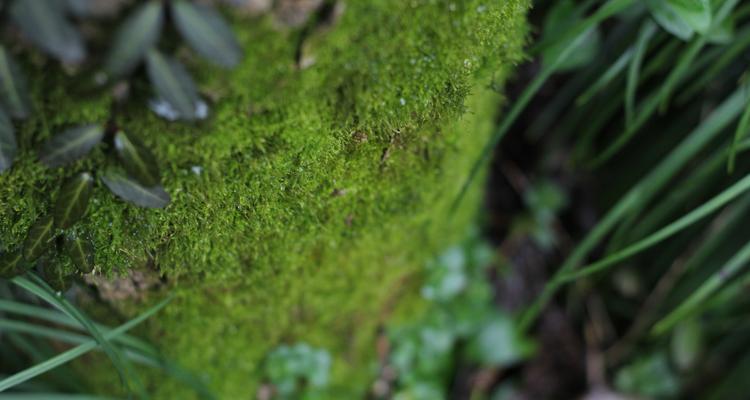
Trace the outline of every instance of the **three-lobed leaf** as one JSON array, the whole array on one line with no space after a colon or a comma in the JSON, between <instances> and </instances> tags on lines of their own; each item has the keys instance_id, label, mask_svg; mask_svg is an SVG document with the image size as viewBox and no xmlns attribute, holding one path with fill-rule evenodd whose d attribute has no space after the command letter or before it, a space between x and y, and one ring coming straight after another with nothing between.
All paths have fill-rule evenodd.
<instances>
[{"instance_id":1,"label":"three-lobed leaf","mask_svg":"<svg viewBox=\"0 0 750 400\"><path fill-rule=\"evenodd\" d=\"M57 167L76 160L86 155L94 146L100 142L104 134L104 130L102 126L95 124L80 126L66 130L59 134L54 136L43 145L39 153L39 158L42 163L49 167Z\"/></svg>"},{"instance_id":2,"label":"three-lobed leaf","mask_svg":"<svg viewBox=\"0 0 750 400\"><path fill-rule=\"evenodd\" d=\"M80 273L85 274L92 272L95 264L93 243L89 239L76 235L70 234L65 237L64 248L65 252L72 261Z\"/></svg>"},{"instance_id":3,"label":"three-lobed leaf","mask_svg":"<svg viewBox=\"0 0 750 400\"><path fill-rule=\"evenodd\" d=\"M33 261L37 259L47 251L50 245L50 242L54 236L54 219L50 214L39 218L30 228L23 244L23 256L28 261Z\"/></svg>"},{"instance_id":4,"label":"three-lobed leaf","mask_svg":"<svg viewBox=\"0 0 750 400\"><path fill-rule=\"evenodd\" d=\"M188 120L192 120L197 118L197 106L199 99L195 85L192 79L183 65L176 60L169 58L153 48L147 55L147 71L151 82L155 89L157 94L172 106L177 112L180 118Z\"/></svg>"},{"instance_id":5,"label":"three-lobed leaf","mask_svg":"<svg viewBox=\"0 0 750 400\"><path fill-rule=\"evenodd\" d=\"M9 118L1 108L0 111L0 173L10 168L11 167L17 151L17 145L13 126Z\"/></svg>"},{"instance_id":6,"label":"three-lobed leaf","mask_svg":"<svg viewBox=\"0 0 750 400\"><path fill-rule=\"evenodd\" d=\"M54 209L54 218L57 227L63 229L69 228L83 216L87 209L93 188L93 178L91 174L87 172L83 172L73 177L66 181L60 190Z\"/></svg>"},{"instance_id":7,"label":"three-lobed leaf","mask_svg":"<svg viewBox=\"0 0 750 400\"><path fill-rule=\"evenodd\" d=\"M31 107L25 80L17 64L6 49L0 44L0 101L5 107L11 117L22 119L29 116Z\"/></svg>"},{"instance_id":8,"label":"three-lobed leaf","mask_svg":"<svg viewBox=\"0 0 750 400\"><path fill-rule=\"evenodd\" d=\"M10 15L15 23L27 37L44 51L66 63L80 63L87 56L83 40L76 28L65 16L66 9L56 1L22 0L15 0L10 6Z\"/></svg>"},{"instance_id":9,"label":"three-lobed leaf","mask_svg":"<svg viewBox=\"0 0 750 400\"><path fill-rule=\"evenodd\" d=\"M152 187L146 187L124 174L113 168L108 168L101 177L104 184L117 196L133 204L147 208L162 208L169 204L170 200L170 196L160 184Z\"/></svg>"},{"instance_id":10,"label":"three-lobed leaf","mask_svg":"<svg viewBox=\"0 0 750 400\"><path fill-rule=\"evenodd\" d=\"M127 172L140 183L147 187L151 187L160 183L160 175L156 159L148 149L133 137L129 136L122 131L118 131L115 135L114 140L114 147L118 157Z\"/></svg>"},{"instance_id":11,"label":"three-lobed leaf","mask_svg":"<svg viewBox=\"0 0 750 400\"><path fill-rule=\"evenodd\" d=\"M194 50L209 60L223 67L234 67L239 63L242 57L242 50L230 28L221 16L210 6L195 4L182 0L172 2L172 10L176 26L182 36Z\"/></svg>"},{"instance_id":12,"label":"three-lobed leaf","mask_svg":"<svg viewBox=\"0 0 750 400\"><path fill-rule=\"evenodd\" d=\"M150 49L153 48L158 39L162 29L164 15L162 3L157 1L151 1L142 5L130 16L126 20L119 29L114 40L114 44L106 62L105 69L112 76L122 76L132 71Z\"/></svg>"}]
</instances>

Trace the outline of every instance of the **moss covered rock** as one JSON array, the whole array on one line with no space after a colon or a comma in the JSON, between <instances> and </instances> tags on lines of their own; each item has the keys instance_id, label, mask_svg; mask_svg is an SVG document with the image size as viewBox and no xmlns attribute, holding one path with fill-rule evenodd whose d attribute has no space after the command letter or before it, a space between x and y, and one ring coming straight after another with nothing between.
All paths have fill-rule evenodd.
<instances>
[{"instance_id":1,"label":"moss covered rock","mask_svg":"<svg viewBox=\"0 0 750 400\"><path fill-rule=\"evenodd\" d=\"M205 376L222 399L250 398L261 379L261 363L266 354L279 343L301 340L329 349L334 356L334 384L359 392L368 389L376 328L390 316L399 300L408 301L408 291L426 256L464 231L476 204L475 192L463 210L449 219L447 209L490 131L499 97L495 90L519 58L526 31L524 17L529 1L350 0L342 17L329 29L279 30L269 18L234 18L235 29L247 53L241 66L233 71L218 70L180 52L200 83L206 97L214 100L209 119L196 125L163 122L135 100L122 110L106 98L87 94L62 73L39 74L32 82L37 113L19 132L22 154L11 171L0 176L0 246L16 247L35 218L49 208L55 188L65 176L106 163L99 152L69 168L48 171L35 161L34 148L51 134L71 124L107 120L114 109L117 125L143 139L156 153L172 203L164 210L141 209L119 201L100 184L82 227L94 237L97 269L107 277L153 263L164 277L176 300L143 330L171 359ZM184 398L186 389L154 378L148 389L161 398ZM118 307L132 312L164 295L160 290ZM133 96L147 96L137 84Z\"/></svg>"}]
</instances>

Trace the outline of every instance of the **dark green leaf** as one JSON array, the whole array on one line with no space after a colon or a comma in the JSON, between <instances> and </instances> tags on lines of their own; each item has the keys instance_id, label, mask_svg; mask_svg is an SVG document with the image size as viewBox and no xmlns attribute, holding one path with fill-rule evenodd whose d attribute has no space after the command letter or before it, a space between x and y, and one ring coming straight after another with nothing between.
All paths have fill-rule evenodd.
<instances>
[{"instance_id":1,"label":"dark green leaf","mask_svg":"<svg viewBox=\"0 0 750 400\"><path fill-rule=\"evenodd\" d=\"M102 126L94 124L76 127L69 129L51 138L42 148L39 154L40 161L49 167L56 167L76 160L84 156L97 144L101 141L104 131Z\"/></svg>"},{"instance_id":2,"label":"dark green leaf","mask_svg":"<svg viewBox=\"0 0 750 400\"><path fill-rule=\"evenodd\" d=\"M76 267L82 274L86 274L92 272L94 268L94 248L93 243L88 239L73 234L65 236L65 244L64 246L66 254L70 257Z\"/></svg>"},{"instance_id":3,"label":"dark green leaf","mask_svg":"<svg viewBox=\"0 0 750 400\"><path fill-rule=\"evenodd\" d=\"M150 151L142 144L134 138L128 136L122 131L118 131L114 138L114 146L118 156L122 163L126 171L140 183L147 187L151 187L160 183L160 176L156 160Z\"/></svg>"},{"instance_id":4,"label":"dark green leaf","mask_svg":"<svg viewBox=\"0 0 750 400\"><path fill-rule=\"evenodd\" d=\"M13 126L9 118L1 108L0 111L0 173L10 168L16 155L17 147Z\"/></svg>"},{"instance_id":5,"label":"dark green leaf","mask_svg":"<svg viewBox=\"0 0 750 400\"><path fill-rule=\"evenodd\" d=\"M93 186L93 177L87 172L83 172L69 179L62 187L58 195L54 210L54 216L57 227L64 229L68 228L80 219L86 212L91 195Z\"/></svg>"},{"instance_id":6,"label":"dark green leaf","mask_svg":"<svg viewBox=\"0 0 750 400\"><path fill-rule=\"evenodd\" d=\"M173 107L178 113L180 118L191 120L196 118L196 107L199 100L198 94L192 79L183 65L176 60L170 59L157 51L152 49L147 56L147 69L150 80L155 89L157 94Z\"/></svg>"},{"instance_id":7,"label":"dark green leaf","mask_svg":"<svg viewBox=\"0 0 750 400\"><path fill-rule=\"evenodd\" d=\"M186 1L180 0L172 3L172 9L177 29L194 50L210 61L225 67L232 67L237 65L242 57L242 51L230 28L221 16L212 8L208 6L195 4Z\"/></svg>"},{"instance_id":8,"label":"dark green leaf","mask_svg":"<svg viewBox=\"0 0 750 400\"><path fill-rule=\"evenodd\" d=\"M22 252L18 251L7 253L0 253L0 278L9 279L22 274L30 268L30 264L24 259Z\"/></svg>"},{"instance_id":9,"label":"dark green leaf","mask_svg":"<svg viewBox=\"0 0 750 400\"><path fill-rule=\"evenodd\" d=\"M72 276L59 266L45 259L40 260L42 273L42 277L47 284L56 292L65 292L72 286Z\"/></svg>"},{"instance_id":10,"label":"dark green leaf","mask_svg":"<svg viewBox=\"0 0 750 400\"><path fill-rule=\"evenodd\" d=\"M64 62L71 63L80 63L85 57L86 53L83 41L75 26L68 21L64 14L65 8L56 1L39 1L15 0L11 6L10 13L13 20L27 37L43 50Z\"/></svg>"},{"instance_id":11,"label":"dark green leaf","mask_svg":"<svg viewBox=\"0 0 750 400\"><path fill-rule=\"evenodd\" d=\"M148 50L152 48L159 38L163 23L163 5L159 2L153 1L142 4L120 27L115 38L113 47L105 66L110 75L119 76L129 73L145 55Z\"/></svg>"},{"instance_id":12,"label":"dark green leaf","mask_svg":"<svg viewBox=\"0 0 750 400\"><path fill-rule=\"evenodd\" d=\"M29 116L30 110L30 103L25 81L16 62L12 58L6 49L0 44L0 101L6 108L12 118L25 118Z\"/></svg>"},{"instance_id":13,"label":"dark green leaf","mask_svg":"<svg viewBox=\"0 0 750 400\"><path fill-rule=\"evenodd\" d=\"M52 216L48 215L39 218L30 228L23 245L23 254L25 259L29 261L34 261L47 251L51 245L50 241L51 241L54 235L54 220Z\"/></svg>"},{"instance_id":14,"label":"dark green leaf","mask_svg":"<svg viewBox=\"0 0 750 400\"><path fill-rule=\"evenodd\" d=\"M650 11L652 16L663 29L683 40L688 40L694 35L694 30L677 12L669 3L668 0L647 0L646 3Z\"/></svg>"},{"instance_id":15,"label":"dark green leaf","mask_svg":"<svg viewBox=\"0 0 750 400\"><path fill-rule=\"evenodd\" d=\"M117 170L111 168L106 171L102 177L102 181L114 194L123 199L136 205L147 208L163 208L170 202L170 198L161 185L150 187L145 187Z\"/></svg>"}]
</instances>

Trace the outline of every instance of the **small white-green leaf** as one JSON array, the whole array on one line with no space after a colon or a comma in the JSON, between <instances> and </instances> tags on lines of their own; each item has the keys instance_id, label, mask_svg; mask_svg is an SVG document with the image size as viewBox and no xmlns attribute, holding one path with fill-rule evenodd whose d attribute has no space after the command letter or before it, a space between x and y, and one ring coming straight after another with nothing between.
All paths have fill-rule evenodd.
<instances>
[{"instance_id":1,"label":"small white-green leaf","mask_svg":"<svg viewBox=\"0 0 750 400\"><path fill-rule=\"evenodd\" d=\"M124 75L132 71L145 55L156 43L160 35L164 18L163 6L161 2L151 1L142 5L131 15L125 21L120 27L115 37L113 47L108 57L105 68L111 76L119 76Z\"/></svg>"},{"instance_id":2,"label":"small white-green leaf","mask_svg":"<svg viewBox=\"0 0 750 400\"><path fill-rule=\"evenodd\" d=\"M87 172L83 172L69 179L61 188L56 201L54 209L54 216L57 227L63 229L67 229L80 219L86 212L93 187L93 176Z\"/></svg>"},{"instance_id":3,"label":"small white-green leaf","mask_svg":"<svg viewBox=\"0 0 750 400\"><path fill-rule=\"evenodd\" d=\"M170 196L160 184L152 187L145 187L129 177L113 168L108 168L101 178L104 183L110 190L113 193L124 200L136 205L147 208L162 208L169 204L170 200Z\"/></svg>"},{"instance_id":4,"label":"small white-green leaf","mask_svg":"<svg viewBox=\"0 0 750 400\"><path fill-rule=\"evenodd\" d=\"M663 29L677 37L685 41L691 39L694 33L694 29L690 26L670 4L668 0L647 0L646 3L652 16Z\"/></svg>"},{"instance_id":5,"label":"small white-green leaf","mask_svg":"<svg viewBox=\"0 0 750 400\"><path fill-rule=\"evenodd\" d=\"M40 161L49 167L56 167L76 160L86 155L94 146L100 142L104 134L104 130L102 126L94 124L72 128L54 136L44 144L39 154Z\"/></svg>"},{"instance_id":6,"label":"small white-green leaf","mask_svg":"<svg viewBox=\"0 0 750 400\"><path fill-rule=\"evenodd\" d=\"M199 99L195 85L187 71L177 60L171 59L152 48L147 55L147 69L150 80L155 89L157 94L172 106L177 112L182 119L191 120L197 118L197 114L196 110Z\"/></svg>"},{"instance_id":7,"label":"small white-green leaf","mask_svg":"<svg viewBox=\"0 0 750 400\"><path fill-rule=\"evenodd\" d=\"M9 118L1 108L0 111L0 172L3 172L11 167L17 151L17 146L13 126Z\"/></svg>"},{"instance_id":8,"label":"small white-green leaf","mask_svg":"<svg viewBox=\"0 0 750 400\"><path fill-rule=\"evenodd\" d=\"M4 47L0 44L0 101L5 107L11 117L20 119L28 117L31 109L25 80L17 64Z\"/></svg>"},{"instance_id":9,"label":"small white-green leaf","mask_svg":"<svg viewBox=\"0 0 750 400\"><path fill-rule=\"evenodd\" d=\"M58 0L41 1L37 0L16 0L11 4L10 13L13 20L27 37L44 51L66 63L79 63L85 58L86 52L83 41L75 26L70 23L64 14L65 8Z\"/></svg>"},{"instance_id":10,"label":"small white-green leaf","mask_svg":"<svg viewBox=\"0 0 750 400\"><path fill-rule=\"evenodd\" d=\"M225 67L232 67L237 65L242 57L242 50L230 28L221 16L211 7L192 3L182 0L172 2L173 14L177 28L181 34L194 50L210 61Z\"/></svg>"}]
</instances>

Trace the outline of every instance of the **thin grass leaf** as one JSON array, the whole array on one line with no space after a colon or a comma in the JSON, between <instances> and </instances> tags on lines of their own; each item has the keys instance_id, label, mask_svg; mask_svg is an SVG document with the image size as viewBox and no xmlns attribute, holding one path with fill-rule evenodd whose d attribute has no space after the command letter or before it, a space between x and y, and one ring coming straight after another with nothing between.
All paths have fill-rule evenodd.
<instances>
[{"instance_id":1,"label":"thin grass leaf","mask_svg":"<svg viewBox=\"0 0 750 400\"><path fill-rule=\"evenodd\" d=\"M750 129L750 101L748 101L739 123L735 132L734 138L730 149L727 167L727 171L730 173L734 172L736 161L736 156L738 151L738 147L740 142Z\"/></svg>"},{"instance_id":2,"label":"thin grass leaf","mask_svg":"<svg viewBox=\"0 0 750 400\"><path fill-rule=\"evenodd\" d=\"M98 347L101 343L93 339L86 342L32 367L17 373L0 381L0 392L9 389L77 358ZM113 340L134 327L152 316L167 305L172 300L171 296L152 307L137 317L116 328L111 331L105 333L103 337L105 341Z\"/></svg>"},{"instance_id":3,"label":"thin grass leaf","mask_svg":"<svg viewBox=\"0 0 750 400\"><path fill-rule=\"evenodd\" d=\"M613 80L623 71L630 61L632 59L633 53L632 49L628 49L618 57L616 61L610 65L607 69L594 83L590 85L588 89L576 99L576 104L581 105L588 102L603 89L612 83Z\"/></svg>"},{"instance_id":4,"label":"thin grass leaf","mask_svg":"<svg viewBox=\"0 0 750 400\"><path fill-rule=\"evenodd\" d=\"M66 253L76 267L79 272L83 274L87 274L93 271L95 264L95 252L93 243L88 238L82 237L79 235L70 234L65 237L64 249Z\"/></svg>"},{"instance_id":5,"label":"thin grass leaf","mask_svg":"<svg viewBox=\"0 0 750 400\"><path fill-rule=\"evenodd\" d=\"M115 135L114 140L114 145L117 155L126 171L141 184L146 187L152 187L160 183L160 175L156 159L150 151L141 143L133 137L129 136L122 131L118 131Z\"/></svg>"},{"instance_id":6,"label":"thin grass leaf","mask_svg":"<svg viewBox=\"0 0 750 400\"><path fill-rule=\"evenodd\" d=\"M111 51L108 56L105 67L110 76L117 77L130 73L143 58L149 49L153 48L159 38L162 28L164 17L163 4L158 1L150 1L140 6L136 11L127 18L117 31Z\"/></svg>"},{"instance_id":7,"label":"thin grass leaf","mask_svg":"<svg viewBox=\"0 0 750 400\"><path fill-rule=\"evenodd\" d=\"M44 51L66 63L80 63L86 57L86 50L82 39L75 26L68 21L64 14L65 8L53 4L57 2L42 1L15 0L10 7L10 14L14 22L31 41Z\"/></svg>"},{"instance_id":8,"label":"thin grass leaf","mask_svg":"<svg viewBox=\"0 0 750 400\"><path fill-rule=\"evenodd\" d=\"M650 39L656 33L656 26L652 23L648 22L642 28L635 46L634 55L628 67L625 96L625 103L626 125L629 128L633 126L636 93L638 85L642 62L648 48Z\"/></svg>"},{"instance_id":9,"label":"thin grass leaf","mask_svg":"<svg viewBox=\"0 0 750 400\"><path fill-rule=\"evenodd\" d=\"M562 285L559 278L572 272L613 228L626 216L636 212L655 196L658 191L688 162L738 116L744 107L744 87L737 90L711 113L707 119L690 133L677 147L643 178L626 193L620 199L588 233L574 249L534 301L523 313L520 319L519 326L522 331L528 330L546 304Z\"/></svg>"},{"instance_id":10,"label":"thin grass leaf","mask_svg":"<svg viewBox=\"0 0 750 400\"><path fill-rule=\"evenodd\" d=\"M21 119L27 118L30 114L31 107L25 79L15 61L4 47L0 44L0 101L5 107L11 117Z\"/></svg>"},{"instance_id":11,"label":"thin grass leaf","mask_svg":"<svg viewBox=\"0 0 750 400\"><path fill-rule=\"evenodd\" d=\"M18 286L41 298L54 307L71 317L75 319L84 326L87 331L103 349L120 375L122 382L126 389L126 391L130 391L130 384L134 383L136 392L143 397L147 397L138 377L134 372L129 364L123 358L118 348L113 345L109 341L86 315L79 310L63 297L58 295L46 282L39 277L33 274L28 274L25 276L14 278L12 282Z\"/></svg>"},{"instance_id":12,"label":"thin grass leaf","mask_svg":"<svg viewBox=\"0 0 750 400\"><path fill-rule=\"evenodd\" d=\"M54 217L57 228L67 229L84 216L87 210L89 202L93 189L93 176L87 172L83 172L67 180L60 190L54 208Z\"/></svg>"},{"instance_id":13,"label":"thin grass leaf","mask_svg":"<svg viewBox=\"0 0 750 400\"><path fill-rule=\"evenodd\" d=\"M673 236L719 209L750 189L750 175L748 175L709 201L670 224L641 240L601 260L584 267L577 271L567 274L561 275L557 278L560 284L567 283L593 274L601 271L617 263L643 251Z\"/></svg>"},{"instance_id":14,"label":"thin grass leaf","mask_svg":"<svg viewBox=\"0 0 750 400\"><path fill-rule=\"evenodd\" d=\"M653 18L664 30L685 41L690 40L694 34L694 30L677 11L671 4L669 0L646 0L646 3Z\"/></svg>"},{"instance_id":15,"label":"thin grass leaf","mask_svg":"<svg viewBox=\"0 0 750 400\"><path fill-rule=\"evenodd\" d=\"M178 0L171 3L174 18L177 29L194 50L210 61L224 67L234 67L239 63L242 57L242 50L230 28L221 16L211 7L182 0Z\"/></svg>"},{"instance_id":16,"label":"thin grass leaf","mask_svg":"<svg viewBox=\"0 0 750 400\"><path fill-rule=\"evenodd\" d=\"M176 60L167 57L155 50L150 50L147 56L147 67L149 78L158 95L171 105L177 112L180 118L188 120L192 120L197 118L197 106L199 99L195 85L192 79L183 65Z\"/></svg>"},{"instance_id":17,"label":"thin grass leaf","mask_svg":"<svg viewBox=\"0 0 750 400\"><path fill-rule=\"evenodd\" d=\"M715 273L674 310L655 324L652 330L653 335L660 335L668 331L676 324L691 315L702 304L722 286L746 266L750 260L750 242L744 246L721 268Z\"/></svg>"},{"instance_id":18,"label":"thin grass leaf","mask_svg":"<svg viewBox=\"0 0 750 400\"><path fill-rule=\"evenodd\" d=\"M24 258L28 261L33 261L37 259L51 248L51 243L50 243L54 236L54 219L52 215L48 215L41 217L30 227L25 240L23 243L23 252Z\"/></svg>"},{"instance_id":19,"label":"thin grass leaf","mask_svg":"<svg viewBox=\"0 0 750 400\"><path fill-rule=\"evenodd\" d=\"M60 166L71 162L81 158L90 152L96 144L100 142L104 134L104 130L102 126L94 124L72 128L54 136L45 143L39 152L39 158L42 163L51 168Z\"/></svg>"},{"instance_id":20,"label":"thin grass leaf","mask_svg":"<svg viewBox=\"0 0 750 400\"><path fill-rule=\"evenodd\" d=\"M660 108L663 112L667 108L672 92L679 82L683 79L683 75L687 72L689 68L700 51L708 43L708 37L701 36L693 40L673 68L663 84L659 92L660 104ZM731 12L736 6L739 0L726 0L717 13L711 29L722 24ZM679 1L700 1L698 0L676 0Z\"/></svg>"},{"instance_id":21,"label":"thin grass leaf","mask_svg":"<svg viewBox=\"0 0 750 400\"><path fill-rule=\"evenodd\" d=\"M110 168L100 177L109 190L113 193L124 200L136 205L147 208L162 208L167 206L170 201L169 195L161 185L150 187L143 186L134 180L114 169Z\"/></svg>"},{"instance_id":22,"label":"thin grass leaf","mask_svg":"<svg viewBox=\"0 0 750 400\"><path fill-rule=\"evenodd\" d=\"M127 356L133 360L162 370L175 379L193 388L196 393L200 394L202 398L213 399L213 395L200 378L182 369L177 365L162 357L154 347L138 338L127 334L123 334L112 339L116 343L126 346L125 351ZM28 304L0 299L0 311L7 313L30 317L50 322L68 328L79 329L84 328L79 322L60 312ZM106 336L112 329L103 325L95 324Z\"/></svg>"},{"instance_id":23,"label":"thin grass leaf","mask_svg":"<svg viewBox=\"0 0 750 400\"><path fill-rule=\"evenodd\" d=\"M96 395L74 394L64 394L51 392L47 393L41 391L33 393L13 393L0 395L0 399L5 400L117 400L117 398Z\"/></svg>"},{"instance_id":24,"label":"thin grass leaf","mask_svg":"<svg viewBox=\"0 0 750 400\"><path fill-rule=\"evenodd\" d=\"M12 166L17 150L17 145L13 126L9 118L0 107L0 173L8 169Z\"/></svg>"}]
</instances>

